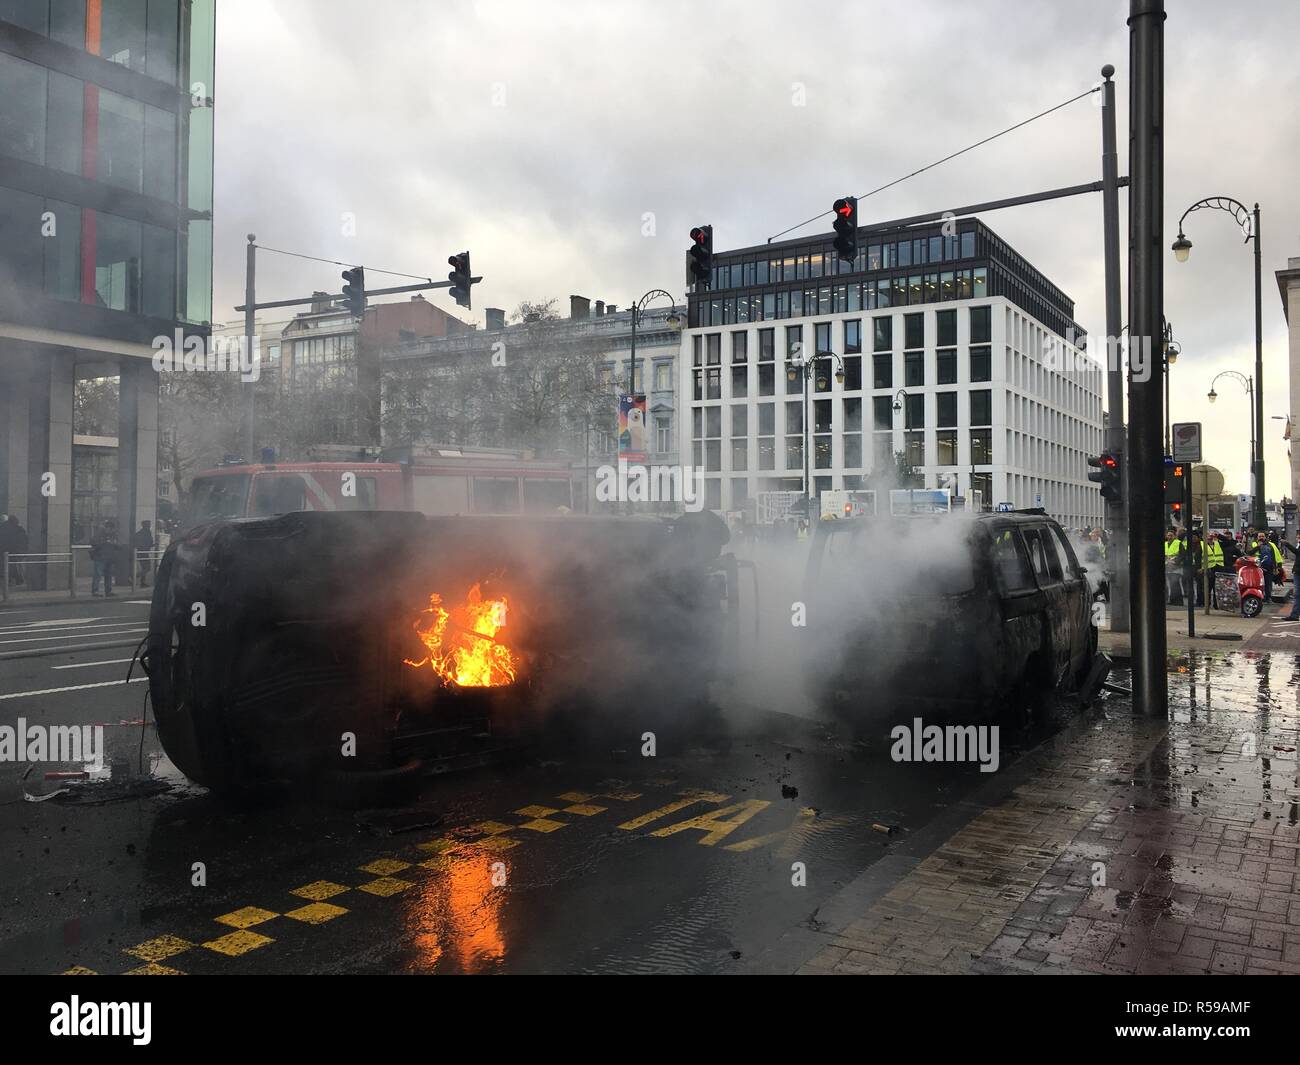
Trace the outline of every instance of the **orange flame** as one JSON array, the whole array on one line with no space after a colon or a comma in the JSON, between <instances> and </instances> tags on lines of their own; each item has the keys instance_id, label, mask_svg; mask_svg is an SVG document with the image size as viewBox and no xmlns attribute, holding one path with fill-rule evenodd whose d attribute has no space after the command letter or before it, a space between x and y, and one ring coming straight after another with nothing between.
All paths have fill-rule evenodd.
<instances>
[{"instance_id":1,"label":"orange flame","mask_svg":"<svg viewBox=\"0 0 1300 1065\"><path fill-rule=\"evenodd\" d=\"M442 680L463 687L492 687L512 683L516 677L516 661L510 649L497 639L497 634L506 627L508 606L507 598L483 599L479 584L469 589L463 606L447 610L439 593L430 594L429 606L415 623L417 634L428 650L428 656L418 662L404 659L406 665L418 667L428 664Z\"/></svg>"}]
</instances>

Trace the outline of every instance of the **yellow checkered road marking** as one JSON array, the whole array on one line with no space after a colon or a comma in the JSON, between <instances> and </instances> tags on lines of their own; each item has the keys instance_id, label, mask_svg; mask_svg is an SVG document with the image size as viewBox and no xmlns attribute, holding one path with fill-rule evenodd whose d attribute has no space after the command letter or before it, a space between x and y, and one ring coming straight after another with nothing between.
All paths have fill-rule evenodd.
<instances>
[{"instance_id":1,"label":"yellow checkered road marking","mask_svg":"<svg viewBox=\"0 0 1300 1065\"><path fill-rule=\"evenodd\" d=\"M326 880L319 880L291 890L290 894L315 901L321 901L350 890L348 887Z\"/></svg>"},{"instance_id":2,"label":"yellow checkered road marking","mask_svg":"<svg viewBox=\"0 0 1300 1065\"><path fill-rule=\"evenodd\" d=\"M387 858L382 858L371 862L366 865L359 867L361 871L369 872L381 877L410 868L411 863Z\"/></svg>"},{"instance_id":3,"label":"yellow checkered road marking","mask_svg":"<svg viewBox=\"0 0 1300 1065\"><path fill-rule=\"evenodd\" d=\"M315 902L293 910L287 911L283 916L313 925L324 923L349 912L346 908L323 902Z\"/></svg>"},{"instance_id":4,"label":"yellow checkered road marking","mask_svg":"<svg viewBox=\"0 0 1300 1065\"><path fill-rule=\"evenodd\" d=\"M191 942L173 935L164 935L125 950L126 953L147 962L157 962L190 949L195 945Z\"/></svg>"},{"instance_id":5,"label":"yellow checkered road marking","mask_svg":"<svg viewBox=\"0 0 1300 1065\"><path fill-rule=\"evenodd\" d=\"M548 807L536 805L530 805L514 811L518 815L531 818L544 818L550 815L558 812L556 809Z\"/></svg>"},{"instance_id":6,"label":"yellow checkered road marking","mask_svg":"<svg viewBox=\"0 0 1300 1065\"><path fill-rule=\"evenodd\" d=\"M215 952L229 956L239 956L265 945L275 941L272 938L258 933L246 930L238 930L216 939L202 944L206 948Z\"/></svg>"},{"instance_id":7,"label":"yellow checkered road marking","mask_svg":"<svg viewBox=\"0 0 1300 1065\"><path fill-rule=\"evenodd\" d=\"M252 927L277 917L278 913L253 906L248 906L236 911L216 917L217 922L239 929Z\"/></svg>"},{"instance_id":8,"label":"yellow checkered road marking","mask_svg":"<svg viewBox=\"0 0 1300 1065\"><path fill-rule=\"evenodd\" d=\"M151 962L145 965L127 971L122 975L160 976L177 975L187 975L179 970Z\"/></svg>"},{"instance_id":9,"label":"yellow checkered road marking","mask_svg":"<svg viewBox=\"0 0 1300 1065\"><path fill-rule=\"evenodd\" d=\"M389 877L383 877L364 884L359 885L357 889L381 897L389 897L413 886L413 882L401 879Z\"/></svg>"}]
</instances>

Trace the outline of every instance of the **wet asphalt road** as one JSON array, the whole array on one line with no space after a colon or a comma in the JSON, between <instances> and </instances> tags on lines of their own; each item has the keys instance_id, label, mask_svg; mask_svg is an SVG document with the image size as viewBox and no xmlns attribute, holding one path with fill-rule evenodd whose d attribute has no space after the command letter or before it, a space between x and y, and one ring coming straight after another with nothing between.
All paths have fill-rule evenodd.
<instances>
[{"instance_id":1,"label":"wet asphalt road","mask_svg":"<svg viewBox=\"0 0 1300 1065\"><path fill-rule=\"evenodd\" d=\"M765 710L731 710L731 742L641 757L639 735L629 736L625 750L534 750L517 763L429 778L419 804L400 815L416 827L299 798L252 810L228 806L177 775L158 749L152 726L139 726L145 684L123 684L131 649L102 644L137 639L147 606L123 599L0 613L0 653L36 650L40 656L0 659L0 725L22 717L51 724L104 723L113 783L73 791L105 802L26 801L22 793L52 791L42 765L23 782L21 769L7 763L0 772L0 837L9 858L0 869L0 972L51 973L78 966L102 973L172 970L185 973L302 972L711 972L763 965L764 953L789 929L809 921L838 889L989 779L975 764L904 765L889 760L887 730L864 748L809 718ZM1051 729L1027 736L1002 735L1002 768ZM141 798L128 792L142 783L168 790Z\"/></svg>"}]
</instances>

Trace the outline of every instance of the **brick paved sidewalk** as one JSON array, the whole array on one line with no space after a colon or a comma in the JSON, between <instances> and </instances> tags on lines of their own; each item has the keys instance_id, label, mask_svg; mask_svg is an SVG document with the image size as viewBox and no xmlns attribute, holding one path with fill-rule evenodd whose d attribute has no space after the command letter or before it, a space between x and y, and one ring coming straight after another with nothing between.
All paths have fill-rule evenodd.
<instances>
[{"instance_id":1,"label":"brick paved sidewalk","mask_svg":"<svg viewBox=\"0 0 1300 1065\"><path fill-rule=\"evenodd\" d=\"M1300 973L1300 793L1296 760L1300 655L1192 654L1185 670L1171 675L1170 721L1133 718L1125 702L1113 698L1096 720L1073 729L1033 754L1025 778L1010 794L970 820L844 927L818 929L821 946L799 969L803 973Z\"/></svg>"}]
</instances>

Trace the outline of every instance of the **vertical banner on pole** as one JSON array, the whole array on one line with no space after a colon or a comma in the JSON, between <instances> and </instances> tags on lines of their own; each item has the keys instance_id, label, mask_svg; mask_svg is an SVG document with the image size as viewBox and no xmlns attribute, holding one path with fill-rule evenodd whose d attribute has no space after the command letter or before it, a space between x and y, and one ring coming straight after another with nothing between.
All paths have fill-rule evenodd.
<instances>
[{"instance_id":1,"label":"vertical banner on pole","mask_svg":"<svg viewBox=\"0 0 1300 1065\"><path fill-rule=\"evenodd\" d=\"M647 398L645 394L626 394L620 396L618 425L619 435L619 461L631 463L644 463L647 457L646 433L647 413Z\"/></svg>"}]
</instances>

